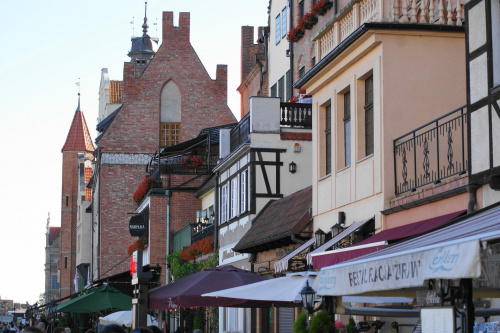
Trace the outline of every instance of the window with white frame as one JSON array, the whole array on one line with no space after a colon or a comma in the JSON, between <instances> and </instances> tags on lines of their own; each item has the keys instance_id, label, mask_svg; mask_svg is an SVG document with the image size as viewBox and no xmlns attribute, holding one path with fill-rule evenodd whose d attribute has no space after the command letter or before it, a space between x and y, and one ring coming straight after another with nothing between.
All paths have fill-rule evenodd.
<instances>
[{"instance_id":1,"label":"window with white frame","mask_svg":"<svg viewBox=\"0 0 500 333\"><path fill-rule=\"evenodd\" d=\"M246 212L247 208L247 185L246 187L247 181L247 172L245 169L240 175L240 212L242 213Z\"/></svg>"},{"instance_id":2,"label":"window with white frame","mask_svg":"<svg viewBox=\"0 0 500 333\"><path fill-rule=\"evenodd\" d=\"M238 212L238 202L239 204L238 195L238 177L234 177L231 181L230 191L231 195L230 202L230 218L233 218L237 216Z\"/></svg>"},{"instance_id":3,"label":"window with white frame","mask_svg":"<svg viewBox=\"0 0 500 333\"><path fill-rule=\"evenodd\" d=\"M281 19L282 23L281 34L281 38L283 38L286 36L287 32L287 14L286 7L282 10L281 14L282 18Z\"/></svg>"},{"instance_id":4,"label":"window with white frame","mask_svg":"<svg viewBox=\"0 0 500 333\"><path fill-rule=\"evenodd\" d=\"M279 44L279 43L281 39L281 18L279 13L276 17L275 22L275 39L276 45Z\"/></svg>"},{"instance_id":5,"label":"window with white frame","mask_svg":"<svg viewBox=\"0 0 500 333\"><path fill-rule=\"evenodd\" d=\"M223 186L222 186L221 190L220 207L220 222L223 223L227 221L228 192L228 186L227 184Z\"/></svg>"}]
</instances>

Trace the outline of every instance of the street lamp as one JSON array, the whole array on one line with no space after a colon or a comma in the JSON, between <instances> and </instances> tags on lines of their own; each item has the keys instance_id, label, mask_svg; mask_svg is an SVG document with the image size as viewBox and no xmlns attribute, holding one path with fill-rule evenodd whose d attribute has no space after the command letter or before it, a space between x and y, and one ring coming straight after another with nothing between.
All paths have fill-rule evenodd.
<instances>
[{"instance_id":1,"label":"street lamp","mask_svg":"<svg viewBox=\"0 0 500 333\"><path fill-rule=\"evenodd\" d=\"M326 235L324 231L320 229L319 229L315 232L314 236L315 238L315 242L316 248L317 248L324 244Z\"/></svg>"},{"instance_id":2,"label":"street lamp","mask_svg":"<svg viewBox=\"0 0 500 333\"><path fill-rule=\"evenodd\" d=\"M308 281L306 281L306 285L300 293L302 298L302 303L303 307L307 310L309 319L309 322L311 319L311 315L313 312L314 306L314 302L316 297L316 293L314 289L310 287Z\"/></svg>"}]
</instances>

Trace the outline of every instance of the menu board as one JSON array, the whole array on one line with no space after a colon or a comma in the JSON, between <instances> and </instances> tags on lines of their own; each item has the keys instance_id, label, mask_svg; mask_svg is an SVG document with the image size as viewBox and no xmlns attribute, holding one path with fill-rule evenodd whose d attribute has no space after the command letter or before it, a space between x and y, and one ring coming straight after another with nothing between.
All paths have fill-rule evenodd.
<instances>
[{"instance_id":1,"label":"menu board","mask_svg":"<svg viewBox=\"0 0 500 333\"><path fill-rule=\"evenodd\" d=\"M437 308L421 308L421 320L422 332L429 333L435 332L438 333L455 333L455 316L453 307L441 307Z\"/></svg>"}]
</instances>

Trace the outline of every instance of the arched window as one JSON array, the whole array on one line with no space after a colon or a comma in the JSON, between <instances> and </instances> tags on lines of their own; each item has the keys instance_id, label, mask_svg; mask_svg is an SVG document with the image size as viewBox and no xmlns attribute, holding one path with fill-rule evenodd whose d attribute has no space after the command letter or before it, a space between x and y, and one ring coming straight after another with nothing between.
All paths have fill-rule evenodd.
<instances>
[{"instance_id":1,"label":"arched window","mask_svg":"<svg viewBox=\"0 0 500 333\"><path fill-rule=\"evenodd\" d=\"M181 96L179 88L173 81L169 81L162 90L160 104L161 113L160 120L160 146L171 146L180 143L181 137Z\"/></svg>"}]
</instances>

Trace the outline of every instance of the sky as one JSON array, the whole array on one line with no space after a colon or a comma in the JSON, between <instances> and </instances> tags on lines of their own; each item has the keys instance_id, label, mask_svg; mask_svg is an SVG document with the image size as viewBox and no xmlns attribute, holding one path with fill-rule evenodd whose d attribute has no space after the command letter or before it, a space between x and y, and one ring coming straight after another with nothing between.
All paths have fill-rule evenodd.
<instances>
[{"instance_id":1,"label":"sky","mask_svg":"<svg viewBox=\"0 0 500 333\"><path fill-rule=\"evenodd\" d=\"M98 92L102 67L107 69L112 80L121 80L123 76L123 63L130 59L127 55L131 45L130 37L141 35L144 16L144 0L87 0L83 1L53 0L25 0L5 1L0 2L0 138L6 150L1 154L0 207L1 214L0 251L0 298L33 304L44 291L45 234L49 213L51 226L60 226L62 149L78 103L78 87L76 83L80 82L81 104L92 138L96 137L95 129L98 110ZM163 11L174 12L174 25L178 26L178 12L191 12L191 43L212 79L215 79L216 64L228 64L228 105L239 119L239 95L236 90L240 82L240 60L241 26L267 26L267 0L149 0L147 10L150 36L161 38L161 20Z\"/></svg>"}]
</instances>

